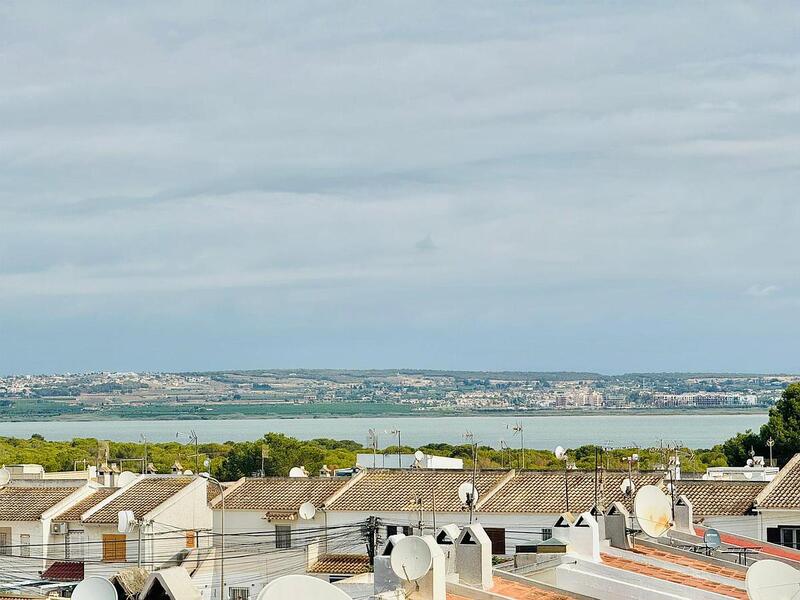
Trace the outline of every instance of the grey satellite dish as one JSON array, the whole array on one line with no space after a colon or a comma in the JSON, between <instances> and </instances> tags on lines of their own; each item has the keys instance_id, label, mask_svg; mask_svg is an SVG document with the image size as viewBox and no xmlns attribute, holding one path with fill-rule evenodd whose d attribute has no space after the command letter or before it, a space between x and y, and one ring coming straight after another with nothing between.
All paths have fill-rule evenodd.
<instances>
[{"instance_id":1,"label":"grey satellite dish","mask_svg":"<svg viewBox=\"0 0 800 600\"><path fill-rule=\"evenodd\" d=\"M748 595L751 600L794 600L800 593L800 571L785 563L774 560L759 560L748 568L746 575L746 587Z\"/></svg>"},{"instance_id":2,"label":"grey satellite dish","mask_svg":"<svg viewBox=\"0 0 800 600\"><path fill-rule=\"evenodd\" d=\"M298 511L299 517L304 520L309 520L313 519L316 513L316 508L313 503L309 502L304 502L300 507Z\"/></svg>"},{"instance_id":3,"label":"grey satellite dish","mask_svg":"<svg viewBox=\"0 0 800 600\"><path fill-rule=\"evenodd\" d=\"M392 570L397 577L405 581L415 581L426 575L432 566L432 555L431 548L421 536L407 536L398 541L390 556L390 565Z\"/></svg>"},{"instance_id":4,"label":"grey satellite dish","mask_svg":"<svg viewBox=\"0 0 800 600\"><path fill-rule=\"evenodd\" d=\"M301 467L293 467L289 473L289 478L302 478L308 476L305 470Z\"/></svg>"},{"instance_id":5,"label":"grey satellite dish","mask_svg":"<svg viewBox=\"0 0 800 600\"><path fill-rule=\"evenodd\" d=\"M303 600L307 599L322 600L352 600L350 596L340 589L321 579L306 575L287 575L276 579L268 584L257 596L257 600Z\"/></svg>"},{"instance_id":6,"label":"grey satellite dish","mask_svg":"<svg viewBox=\"0 0 800 600\"><path fill-rule=\"evenodd\" d=\"M475 506L479 497L478 491L470 480L461 484L458 489L458 496L462 504L466 506Z\"/></svg>"},{"instance_id":7,"label":"grey satellite dish","mask_svg":"<svg viewBox=\"0 0 800 600\"><path fill-rule=\"evenodd\" d=\"M719 548L722 544L721 538L719 532L715 529L711 528L706 530L703 537L704 543L707 548L714 549Z\"/></svg>"},{"instance_id":8,"label":"grey satellite dish","mask_svg":"<svg viewBox=\"0 0 800 600\"><path fill-rule=\"evenodd\" d=\"M136 521L133 511L128 510L124 511L118 511L118 526L117 528L119 533L126 534L130 533L132 531Z\"/></svg>"},{"instance_id":9,"label":"grey satellite dish","mask_svg":"<svg viewBox=\"0 0 800 600\"><path fill-rule=\"evenodd\" d=\"M97 576L89 576L77 585L72 594L72 600L118 600L118 594L113 584L105 578Z\"/></svg>"},{"instance_id":10,"label":"grey satellite dish","mask_svg":"<svg viewBox=\"0 0 800 600\"><path fill-rule=\"evenodd\" d=\"M0 470L0 487L7 485L11 480L11 472L4 465Z\"/></svg>"},{"instance_id":11,"label":"grey satellite dish","mask_svg":"<svg viewBox=\"0 0 800 600\"><path fill-rule=\"evenodd\" d=\"M119 476L117 482L117 487L125 487L130 484L134 482L139 476L129 471L123 471Z\"/></svg>"}]
</instances>

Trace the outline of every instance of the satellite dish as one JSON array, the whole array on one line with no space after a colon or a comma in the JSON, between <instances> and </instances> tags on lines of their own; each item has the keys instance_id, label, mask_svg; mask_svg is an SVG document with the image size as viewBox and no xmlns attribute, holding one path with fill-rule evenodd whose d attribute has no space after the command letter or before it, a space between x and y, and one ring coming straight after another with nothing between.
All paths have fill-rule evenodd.
<instances>
[{"instance_id":1,"label":"satellite dish","mask_svg":"<svg viewBox=\"0 0 800 600\"><path fill-rule=\"evenodd\" d=\"M748 458L750 459L747 459L746 466L749 467L753 467L754 463L753 459L752 458Z\"/></svg>"},{"instance_id":2,"label":"satellite dish","mask_svg":"<svg viewBox=\"0 0 800 600\"><path fill-rule=\"evenodd\" d=\"M130 533L132 531L136 521L133 511L128 510L124 511L118 511L118 532L124 534Z\"/></svg>"},{"instance_id":3,"label":"satellite dish","mask_svg":"<svg viewBox=\"0 0 800 600\"><path fill-rule=\"evenodd\" d=\"M633 495L635 488L635 484L631 479L626 477L622 481L620 485L620 489L626 497Z\"/></svg>"},{"instance_id":4,"label":"satellite dish","mask_svg":"<svg viewBox=\"0 0 800 600\"><path fill-rule=\"evenodd\" d=\"M425 454L421 450L417 450L414 454L415 459L420 462L424 460L425 458Z\"/></svg>"},{"instance_id":5,"label":"satellite dish","mask_svg":"<svg viewBox=\"0 0 800 600\"><path fill-rule=\"evenodd\" d=\"M800 571L785 563L773 560L759 560L750 567L746 574L746 587L748 595L751 600L790 600L796 598L800 592Z\"/></svg>"},{"instance_id":6,"label":"satellite dish","mask_svg":"<svg viewBox=\"0 0 800 600\"><path fill-rule=\"evenodd\" d=\"M566 457L566 451L563 447L559 445L554 449L554 453L557 459L562 460Z\"/></svg>"},{"instance_id":7,"label":"satellite dish","mask_svg":"<svg viewBox=\"0 0 800 600\"><path fill-rule=\"evenodd\" d=\"M398 541L390 556L390 565L392 570L397 577L405 581L415 581L426 575L432 566L432 552L426 541L421 536L407 536Z\"/></svg>"},{"instance_id":8,"label":"satellite dish","mask_svg":"<svg viewBox=\"0 0 800 600\"><path fill-rule=\"evenodd\" d=\"M299 507L298 514L301 519L305 520L309 520L313 519L316 513L316 508L312 502L305 502Z\"/></svg>"},{"instance_id":9,"label":"satellite dish","mask_svg":"<svg viewBox=\"0 0 800 600\"><path fill-rule=\"evenodd\" d=\"M192 471L187 469L183 473L183 475L187 475L189 476L193 475L193 473Z\"/></svg>"},{"instance_id":10,"label":"satellite dish","mask_svg":"<svg viewBox=\"0 0 800 600\"><path fill-rule=\"evenodd\" d=\"M11 480L11 472L4 465L0 470L0 487L8 484Z\"/></svg>"},{"instance_id":11,"label":"satellite dish","mask_svg":"<svg viewBox=\"0 0 800 600\"><path fill-rule=\"evenodd\" d=\"M305 575L287 575L276 579L263 588L256 600L295 600L309 598L317 600L352 600L350 596L340 589L321 579Z\"/></svg>"},{"instance_id":12,"label":"satellite dish","mask_svg":"<svg viewBox=\"0 0 800 600\"><path fill-rule=\"evenodd\" d=\"M473 506L477 503L479 496L478 491L470 480L461 484L458 489L458 496L462 504L466 506Z\"/></svg>"},{"instance_id":13,"label":"satellite dish","mask_svg":"<svg viewBox=\"0 0 800 600\"><path fill-rule=\"evenodd\" d=\"M123 471L119 476L117 482L118 487L125 487L130 484L137 479L137 475L129 471Z\"/></svg>"},{"instance_id":14,"label":"satellite dish","mask_svg":"<svg viewBox=\"0 0 800 600\"><path fill-rule=\"evenodd\" d=\"M631 457L633 462L637 462L639 461L639 457L638 453L633 453Z\"/></svg>"},{"instance_id":15,"label":"satellite dish","mask_svg":"<svg viewBox=\"0 0 800 600\"><path fill-rule=\"evenodd\" d=\"M707 548L719 548L722 544L721 538L719 533L716 529L710 528L705 531L703 538L704 542Z\"/></svg>"},{"instance_id":16,"label":"satellite dish","mask_svg":"<svg viewBox=\"0 0 800 600\"><path fill-rule=\"evenodd\" d=\"M118 594L113 584L105 578L97 576L89 576L77 585L72 594L72 600L118 600Z\"/></svg>"},{"instance_id":17,"label":"satellite dish","mask_svg":"<svg viewBox=\"0 0 800 600\"><path fill-rule=\"evenodd\" d=\"M637 494L634 501L634 512L640 527L645 534L656 539L662 536L672 527L671 514L672 507L670 501L657 486L646 485Z\"/></svg>"},{"instance_id":18,"label":"satellite dish","mask_svg":"<svg viewBox=\"0 0 800 600\"><path fill-rule=\"evenodd\" d=\"M306 477L308 476L304 469L301 467L294 467L290 470L289 475L289 477L294 478L299 478Z\"/></svg>"}]
</instances>

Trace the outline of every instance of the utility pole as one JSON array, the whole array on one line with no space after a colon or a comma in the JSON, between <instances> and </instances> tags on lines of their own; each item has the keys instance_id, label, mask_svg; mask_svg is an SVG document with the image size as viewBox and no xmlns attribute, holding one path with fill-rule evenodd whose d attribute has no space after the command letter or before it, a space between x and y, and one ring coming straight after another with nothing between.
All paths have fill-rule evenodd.
<instances>
[{"instance_id":1,"label":"utility pole","mask_svg":"<svg viewBox=\"0 0 800 600\"><path fill-rule=\"evenodd\" d=\"M395 430L392 430L392 434L397 434L397 445L398 469L402 469L401 448L401 432L400 428Z\"/></svg>"},{"instance_id":2,"label":"utility pole","mask_svg":"<svg viewBox=\"0 0 800 600\"><path fill-rule=\"evenodd\" d=\"M142 474L146 473L148 470L148 462L147 443L147 439L145 435L141 433L140 438L144 445L144 454Z\"/></svg>"}]
</instances>

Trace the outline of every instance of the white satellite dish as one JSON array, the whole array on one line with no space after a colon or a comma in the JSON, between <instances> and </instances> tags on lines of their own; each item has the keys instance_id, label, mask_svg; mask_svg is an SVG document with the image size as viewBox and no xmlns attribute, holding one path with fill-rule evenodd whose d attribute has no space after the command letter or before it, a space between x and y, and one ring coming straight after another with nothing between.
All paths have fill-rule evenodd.
<instances>
[{"instance_id":1,"label":"white satellite dish","mask_svg":"<svg viewBox=\"0 0 800 600\"><path fill-rule=\"evenodd\" d=\"M754 466L754 462L752 458L748 458L750 459L747 459L746 464L747 467L752 467Z\"/></svg>"},{"instance_id":2,"label":"white satellite dish","mask_svg":"<svg viewBox=\"0 0 800 600\"><path fill-rule=\"evenodd\" d=\"M11 472L4 465L0 470L0 486L7 485L11 480Z\"/></svg>"},{"instance_id":3,"label":"white satellite dish","mask_svg":"<svg viewBox=\"0 0 800 600\"><path fill-rule=\"evenodd\" d=\"M416 461L420 462L424 460L425 458L425 454L421 450L417 450L414 454Z\"/></svg>"},{"instance_id":4,"label":"white satellite dish","mask_svg":"<svg viewBox=\"0 0 800 600\"><path fill-rule=\"evenodd\" d=\"M139 476L129 471L123 471L119 476L117 482L117 487L125 487L130 484L134 482Z\"/></svg>"},{"instance_id":5,"label":"white satellite dish","mask_svg":"<svg viewBox=\"0 0 800 600\"><path fill-rule=\"evenodd\" d=\"M294 467L290 470L289 475L289 477L294 478L299 478L306 477L308 476L304 469L301 467Z\"/></svg>"},{"instance_id":6,"label":"white satellite dish","mask_svg":"<svg viewBox=\"0 0 800 600\"><path fill-rule=\"evenodd\" d=\"M287 575L276 579L263 588L256 600L294 600L310 598L317 600L352 600L350 596L340 589L321 579L305 575Z\"/></svg>"},{"instance_id":7,"label":"white satellite dish","mask_svg":"<svg viewBox=\"0 0 800 600\"><path fill-rule=\"evenodd\" d=\"M663 536L672 526L671 513L672 509L670 500L657 486L647 485L638 492L634 500L634 513L640 527L645 534L651 537L656 538Z\"/></svg>"},{"instance_id":8,"label":"white satellite dish","mask_svg":"<svg viewBox=\"0 0 800 600\"><path fill-rule=\"evenodd\" d=\"M397 577L405 581L415 581L426 575L432 566L432 554L431 549L423 538L418 536L407 536L398 541L390 556L390 565L392 570Z\"/></svg>"},{"instance_id":9,"label":"white satellite dish","mask_svg":"<svg viewBox=\"0 0 800 600\"><path fill-rule=\"evenodd\" d=\"M113 584L105 578L97 576L89 576L78 584L74 590L71 596L73 600L118 600L118 594Z\"/></svg>"},{"instance_id":10,"label":"white satellite dish","mask_svg":"<svg viewBox=\"0 0 800 600\"><path fill-rule=\"evenodd\" d=\"M557 459L562 460L566 457L566 451L563 447L559 445L554 449L554 453Z\"/></svg>"},{"instance_id":11,"label":"white satellite dish","mask_svg":"<svg viewBox=\"0 0 800 600\"><path fill-rule=\"evenodd\" d=\"M193 473L192 470L188 470L188 469L184 471L183 474L184 475L190 476L194 474Z\"/></svg>"},{"instance_id":12,"label":"white satellite dish","mask_svg":"<svg viewBox=\"0 0 800 600\"><path fill-rule=\"evenodd\" d=\"M746 574L746 587L748 595L751 600L790 600L798 597L800 593L800 571L785 563L773 560L760 560L750 566Z\"/></svg>"},{"instance_id":13,"label":"white satellite dish","mask_svg":"<svg viewBox=\"0 0 800 600\"><path fill-rule=\"evenodd\" d=\"M130 533L132 531L136 521L133 511L128 510L124 511L118 511L118 532L124 534Z\"/></svg>"},{"instance_id":14,"label":"white satellite dish","mask_svg":"<svg viewBox=\"0 0 800 600\"><path fill-rule=\"evenodd\" d=\"M462 504L466 506L476 506L479 496L478 491L470 480L461 484L458 489L458 496Z\"/></svg>"},{"instance_id":15,"label":"white satellite dish","mask_svg":"<svg viewBox=\"0 0 800 600\"><path fill-rule=\"evenodd\" d=\"M620 489L626 497L633 495L635 488L635 484L631 479L626 477L622 481L620 485Z\"/></svg>"},{"instance_id":16,"label":"white satellite dish","mask_svg":"<svg viewBox=\"0 0 800 600\"><path fill-rule=\"evenodd\" d=\"M313 519L316 513L316 508L312 502L305 502L299 507L298 514L301 519L305 520L309 520Z\"/></svg>"}]
</instances>

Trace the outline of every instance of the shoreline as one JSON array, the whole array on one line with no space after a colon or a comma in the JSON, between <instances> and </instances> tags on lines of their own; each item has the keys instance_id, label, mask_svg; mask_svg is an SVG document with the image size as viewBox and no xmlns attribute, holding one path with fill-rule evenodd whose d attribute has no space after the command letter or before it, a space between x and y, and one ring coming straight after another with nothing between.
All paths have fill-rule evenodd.
<instances>
[{"instance_id":1,"label":"shoreline","mask_svg":"<svg viewBox=\"0 0 800 600\"><path fill-rule=\"evenodd\" d=\"M256 415L234 414L199 417L195 415L123 416L113 415L105 416L96 414L75 416L67 414L43 418L3 418L6 423L37 423L60 422L78 423L87 422L160 421L240 421L263 420L304 420L327 419L436 418L465 417L471 418L492 417L530 418L541 417L608 417L641 416L645 417L687 415L730 416L744 415L768 415L769 408L760 408L732 410L721 408L654 409L558 410L549 409L526 411L474 411L446 412L442 411L390 412L371 414L320 414L290 415L272 414Z\"/></svg>"}]
</instances>

